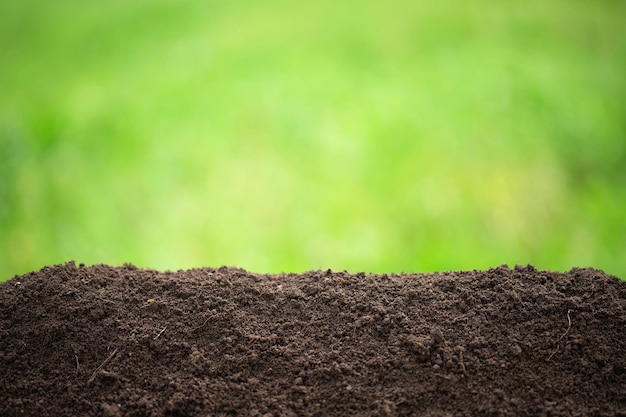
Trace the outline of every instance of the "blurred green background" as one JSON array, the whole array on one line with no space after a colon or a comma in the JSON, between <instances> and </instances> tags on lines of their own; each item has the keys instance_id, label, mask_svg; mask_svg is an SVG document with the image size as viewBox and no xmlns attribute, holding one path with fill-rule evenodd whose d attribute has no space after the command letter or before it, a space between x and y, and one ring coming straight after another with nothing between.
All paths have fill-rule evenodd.
<instances>
[{"instance_id":1,"label":"blurred green background","mask_svg":"<svg viewBox=\"0 0 626 417\"><path fill-rule=\"evenodd\" d=\"M0 280L71 259L84 263L133 264L159 269L233 265L257 272L297 272L316 268L374 272L455 270L530 263L541 269L567 270L575 266L593 266L626 279L626 2L612 0L442 1L437 2L324 0L314 2L226 0L110 0L105 2L21 0L0 2Z\"/></svg>"}]
</instances>

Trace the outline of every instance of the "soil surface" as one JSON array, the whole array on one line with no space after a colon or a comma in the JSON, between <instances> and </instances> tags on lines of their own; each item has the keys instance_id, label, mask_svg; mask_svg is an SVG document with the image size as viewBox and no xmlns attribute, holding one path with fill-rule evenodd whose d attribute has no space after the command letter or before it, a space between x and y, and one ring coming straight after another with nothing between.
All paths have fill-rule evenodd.
<instances>
[{"instance_id":1,"label":"soil surface","mask_svg":"<svg viewBox=\"0 0 626 417\"><path fill-rule=\"evenodd\" d=\"M9 416L373 416L626 416L626 282L595 269L573 269L566 273L537 271L532 266L431 274L374 274L320 271L297 274L261 275L227 267L170 272L100 265L86 267L72 262L16 277L0 285L0 416Z\"/></svg>"}]
</instances>

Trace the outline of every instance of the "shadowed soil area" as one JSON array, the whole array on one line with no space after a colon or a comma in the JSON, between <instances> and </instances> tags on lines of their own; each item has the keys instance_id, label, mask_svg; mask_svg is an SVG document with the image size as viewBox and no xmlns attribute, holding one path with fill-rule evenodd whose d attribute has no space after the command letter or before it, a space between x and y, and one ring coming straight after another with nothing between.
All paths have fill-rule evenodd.
<instances>
[{"instance_id":1,"label":"shadowed soil area","mask_svg":"<svg viewBox=\"0 0 626 417\"><path fill-rule=\"evenodd\" d=\"M535 270L532 266L429 274L374 274L322 271L293 274L260 275L235 268L206 268L172 272L100 265L87 267L71 262L16 277L0 285L0 416L290 416L626 416L626 282L595 269L575 269L565 273Z\"/></svg>"}]
</instances>

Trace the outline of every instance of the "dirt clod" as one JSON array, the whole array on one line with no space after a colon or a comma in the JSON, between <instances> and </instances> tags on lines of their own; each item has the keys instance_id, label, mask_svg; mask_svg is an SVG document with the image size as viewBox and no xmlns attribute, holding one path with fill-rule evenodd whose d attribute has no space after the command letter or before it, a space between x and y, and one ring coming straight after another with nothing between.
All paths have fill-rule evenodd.
<instances>
[{"instance_id":1,"label":"dirt clod","mask_svg":"<svg viewBox=\"0 0 626 417\"><path fill-rule=\"evenodd\" d=\"M118 417L179 416L536 416L626 416L626 282L595 269L574 269L565 273L540 271L530 266L499 267L488 270L427 274L352 274L327 270L296 274L258 275L236 268L207 268L173 272L100 265L88 267L71 262L19 276L0 284L0 416L87 416Z\"/></svg>"}]
</instances>

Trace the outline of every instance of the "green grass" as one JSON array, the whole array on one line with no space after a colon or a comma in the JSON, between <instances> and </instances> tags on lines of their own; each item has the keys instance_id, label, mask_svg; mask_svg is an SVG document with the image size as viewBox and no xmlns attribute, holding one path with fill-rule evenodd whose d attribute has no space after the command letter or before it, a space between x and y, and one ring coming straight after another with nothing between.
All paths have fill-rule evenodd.
<instances>
[{"instance_id":1,"label":"green grass","mask_svg":"<svg viewBox=\"0 0 626 417\"><path fill-rule=\"evenodd\" d=\"M161 269L233 265L260 272L298 271L325 268L386 272L476 269L502 264L531 263L540 268L561 270L590 265L626 279L626 76L625 3L613 1L454 2L447 0L426 4L395 0L385 2L338 0L306 3L273 0L262 2L173 0L98 3L64 0L59 2L25 1L0 3L0 280L69 259L85 263L132 264Z\"/></svg>"}]
</instances>

